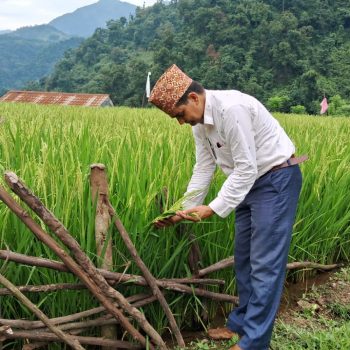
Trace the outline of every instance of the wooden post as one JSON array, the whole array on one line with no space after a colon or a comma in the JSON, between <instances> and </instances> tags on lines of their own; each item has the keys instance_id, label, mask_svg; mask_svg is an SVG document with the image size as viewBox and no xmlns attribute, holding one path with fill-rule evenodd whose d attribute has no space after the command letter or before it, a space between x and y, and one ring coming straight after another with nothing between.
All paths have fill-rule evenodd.
<instances>
[{"instance_id":1,"label":"wooden post","mask_svg":"<svg viewBox=\"0 0 350 350\"><path fill-rule=\"evenodd\" d=\"M97 254L100 258L100 268L110 271L112 271L113 266L112 245L112 239L107 237L109 228L111 223L111 218L109 213L109 209L106 203L108 199L108 186L107 177L105 171L105 166L102 164L93 164L89 167L91 168L90 181L92 200L94 204L96 203L95 234ZM107 339L116 339L116 329L114 325L105 325L101 327L101 336ZM111 350L111 347L103 347L104 350Z\"/></svg>"}]
</instances>

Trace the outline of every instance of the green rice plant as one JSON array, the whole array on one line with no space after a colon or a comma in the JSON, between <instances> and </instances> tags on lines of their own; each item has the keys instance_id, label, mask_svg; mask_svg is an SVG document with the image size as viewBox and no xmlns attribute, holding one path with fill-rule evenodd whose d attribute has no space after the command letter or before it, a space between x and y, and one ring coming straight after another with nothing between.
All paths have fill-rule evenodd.
<instances>
[{"instance_id":1,"label":"green rice plant","mask_svg":"<svg viewBox=\"0 0 350 350\"><path fill-rule=\"evenodd\" d=\"M199 195L202 191L201 190L197 190L186 194L178 200L168 208L165 209L162 214L158 216L154 219L152 221L150 224L151 225L157 222L171 217L175 215L179 211L183 210L185 201L190 200L194 198ZM198 215L196 215L196 213L190 213L189 216L197 217L198 219ZM187 221L182 221L182 223L186 222Z\"/></svg>"},{"instance_id":2,"label":"green rice plant","mask_svg":"<svg viewBox=\"0 0 350 350\"><path fill-rule=\"evenodd\" d=\"M195 161L194 144L190 127L179 125L156 109L108 108L93 108L0 103L0 115L4 121L0 126L0 171L9 170L16 172L49 209L60 219L93 261L97 264L94 231L94 211L89 184L90 164L103 162L107 167L111 202L142 258L156 278L166 278L191 276L187 261L191 243L187 235L178 233L174 227L158 230L152 227L144 229L161 214L155 198L166 186L171 199L183 198ZM309 260L322 263L349 260L350 242L350 203L347 196L350 191L350 145L347 138L350 133L350 119L277 114L277 118L296 144L298 154L308 153L310 160L301 165L303 176L303 186L293 233L289 261ZM234 213L225 219L214 216L199 223L188 223L189 231L195 235L203 255L202 267L208 266L233 254L234 238ZM0 249L10 249L19 253L54 259L58 258L37 239L4 205L0 202ZM87 291L61 291L44 296L30 295L31 300L41 303L42 310L52 317L61 316L96 306L96 302ZM51 270L8 263L4 272L16 285L75 282L76 278L72 275ZM168 292L167 297L178 322L186 326L186 320L196 317L202 307L201 300L192 295L182 295ZM132 262L129 253L115 228L111 227L110 232L113 242L114 271L139 274L139 270ZM33 317L9 296L1 299L3 317ZM155 303L144 308L145 314L161 333L168 326L159 304ZM211 277L225 279L224 293L234 293L236 282L231 268L214 273ZM205 203L215 198L226 177L219 169L214 176ZM127 296L145 290L130 284L117 286ZM217 304L209 302L208 306L210 315L216 314ZM300 279L306 277L303 272L291 276ZM219 291L219 287L209 286L210 291Z\"/></svg>"}]
</instances>

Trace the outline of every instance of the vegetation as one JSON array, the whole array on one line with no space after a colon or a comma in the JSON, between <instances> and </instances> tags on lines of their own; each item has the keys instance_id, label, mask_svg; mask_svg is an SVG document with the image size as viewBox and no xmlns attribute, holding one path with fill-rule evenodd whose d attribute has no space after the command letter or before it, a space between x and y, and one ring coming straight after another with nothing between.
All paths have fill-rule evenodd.
<instances>
[{"instance_id":1,"label":"vegetation","mask_svg":"<svg viewBox=\"0 0 350 350\"><path fill-rule=\"evenodd\" d=\"M346 350L350 348L350 296L348 292L350 287L350 268L346 267L337 272L332 274L328 281L321 285L310 284L309 290L306 290L299 301L289 305L288 309L279 314L273 334L270 349L275 350L327 350L331 349ZM230 346L239 340L235 337L229 342L216 342L205 339L194 341L189 345L189 349L194 350L227 350ZM301 308L298 304L305 305Z\"/></svg>"},{"instance_id":2,"label":"vegetation","mask_svg":"<svg viewBox=\"0 0 350 350\"><path fill-rule=\"evenodd\" d=\"M135 16L108 22L108 29L99 29L78 48L66 54L54 71L38 88L42 89L81 92L109 93L116 105L140 106L144 100L144 90L147 72L151 71L153 81L171 64L176 63L192 77L211 89L238 89L253 95L266 103L272 98L283 98L284 102L276 109L281 112L289 112L292 106L304 106L307 113L318 114L320 109L319 104L325 94L328 98L338 94L350 106L350 15L348 0L323 1L229 0L173 0L167 5L161 0L151 7L137 10ZM348 115L349 108L343 111Z\"/></svg>"},{"instance_id":3,"label":"vegetation","mask_svg":"<svg viewBox=\"0 0 350 350\"><path fill-rule=\"evenodd\" d=\"M40 25L42 26L26 27L22 28L7 34L0 35L0 50L1 54L0 65L0 97L7 89L20 89L27 83L29 88L28 81L33 81L43 77L51 72L55 63L61 58L66 51L73 47L77 47L81 43L83 39L79 38L73 38L48 25Z\"/></svg>"},{"instance_id":4,"label":"vegetation","mask_svg":"<svg viewBox=\"0 0 350 350\"><path fill-rule=\"evenodd\" d=\"M94 236L94 215L89 186L89 166L93 163L104 163L108 168L111 201L145 262L156 277L184 277L190 274L187 259L189 248L188 236L175 233L174 228L145 230L146 225L161 213L155 198L166 186L168 190L167 207L183 196L194 165L193 141L190 128L186 126L181 127L157 109L101 108L67 107L0 103L0 174L6 169L16 172L65 225L96 263ZM348 140L350 129L350 119L343 118L308 117L304 115L281 115L276 115L298 147L298 154L309 153L310 160L302 165L304 181L290 252L290 261L308 260L323 263L331 263L342 260L349 261L350 207L348 196L350 189L350 147ZM204 267L233 254L233 214L226 219L215 217L197 224L189 224L201 247ZM19 253L58 259L43 246L5 206L0 203L0 249L8 248ZM49 293L39 301L39 296L31 295L32 300L38 302L41 308L53 317L89 308L94 304L88 292L66 292ZM8 262L4 272L16 285L70 282L75 279L71 276L44 269L26 267ZM197 298L169 293L168 298L179 322L184 327L200 313L202 306ZM115 271L125 271L129 273L140 273L134 264L129 265L130 258L117 232L111 227L114 244ZM27 311L19 306L13 298L7 297L2 300L3 317L30 317ZM160 308L155 304L145 309L146 314L159 331L165 331L166 321ZM225 292L233 293L235 285L231 268L213 275L226 280ZM208 201L214 198L224 180L224 175L218 170L208 195ZM139 287L125 285L118 288L127 295L140 291ZM303 276L294 273L289 277L295 279ZM215 310L214 305L209 304L210 312Z\"/></svg>"}]
</instances>

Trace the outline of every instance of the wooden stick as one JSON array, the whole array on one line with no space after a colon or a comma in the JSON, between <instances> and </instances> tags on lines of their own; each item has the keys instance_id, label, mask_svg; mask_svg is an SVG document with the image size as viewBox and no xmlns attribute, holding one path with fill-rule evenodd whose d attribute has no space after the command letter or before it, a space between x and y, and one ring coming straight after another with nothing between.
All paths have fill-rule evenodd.
<instances>
[{"instance_id":1,"label":"wooden stick","mask_svg":"<svg viewBox=\"0 0 350 350\"><path fill-rule=\"evenodd\" d=\"M54 325L44 313L25 296L8 280L0 273L0 283L10 290L13 295L45 324L58 338L76 350L84 350L84 348L80 345L79 341L75 339L70 335L63 332ZM6 338L13 335L5 333Z\"/></svg>"},{"instance_id":2,"label":"wooden stick","mask_svg":"<svg viewBox=\"0 0 350 350\"><path fill-rule=\"evenodd\" d=\"M79 290L84 289L87 287L83 284L61 283L60 284L36 285L17 286L17 288L20 292L24 293L31 292L29 293L36 292L48 292L60 290ZM0 288L0 296L9 295L13 294L7 289L5 288Z\"/></svg>"},{"instance_id":3,"label":"wooden stick","mask_svg":"<svg viewBox=\"0 0 350 350\"><path fill-rule=\"evenodd\" d=\"M81 322L66 323L58 327L61 329L69 330L69 334L79 334L85 331L86 328L97 326L106 325L111 324L109 325L114 325L118 322L114 319L112 319L112 315L108 314L94 320L90 320ZM137 301L132 305L135 307L140 307L148 304L155 301L157 299L153 296ZM32 343L25 348L31 350L37 349L47 345L47 343L43 342L36 343ZM134 295L136 296L130 297L136 300L136 298L142 295Z\"/></svg>"},{"instance_id":4,"label":"wooden stick","mask_svg":"<svg viewBox=\"0 0 350 350\"><path fill-rule=\"evenodd\" d=\"M98 314L107 311L103 306L100 307L92 308L92 309L70 315L61 317L54 318L50 319L51 323L55 325L60 325L69 323L77 320L83 318ZM36 329L45 327L44 323L40 321L16 320L4 319L0 319L0 323L11 327L19 329L28 330ZM141 294L128 298L128 300L134 299L135 301L132 305L135 307L139 307L144 306L156 300L155 296L147 296L143 295L141 300Z\"/></svg>"},{"instance_id":5,"label":"wooden stick","mask_svg":"<svg viewBox=\"0 0 350 350\"><path fill-rule=\"evenodd\" d=\"M105 198L108 198L108 188L107 177L105 171L105 166L102 164L91 164L90 182L92 197L92 202L96 204L95 231L96 249L98 257L102 258L101 268L106 270L111 271L113 266L112 241L111 237L107 240L108 231L111 223L111 219ZM101 329L101 334L103 338L110 339L116 339L116 329L114 325L104 325ZM111 350L111 348L103 347L103 350Z\"/></svg>"},{"instance_id":6,"label":"wooden stick","mask_svg":"<svg viewBox=\"0 0 350 350\"><path fill-rule=\"evenodd\" d=\"M40 258L17 253L13 252L9 250L0 250L0 259L5 260L16 262L21 264L42 267L53 269L59 271L66 272L70 272L68 268L64 264L60 262L44 258ZM148 285L144 277L137 275L107 271L103 269L97 269L103 276L109 280L113 280L116 284L122 282L126 282L144 286ZM160 286L166 285L167 283L194 284L203 284L224 285L226 281L219 279L210 279L187 277L189 278L176 278L170 279L166 278L157 280L157 284Z\"/></svg>"},{"instance_id":7,"label":"wooden stick","mask_svg":"<svg viewBox=\"0 0 350 350\"><path fill-rule=\"evenodd\" d=\"M339 267L343 265L341 264L334 264L328 265L320 264L312 262L292 262L294 263L289 263L287 264L287 268L288 270L299 269L306 269L304 268L316 269L326 271L328 271Z\"/></svg>"},{"instance_id":8,"label":"wooden stick","mask_svg":"<svg viewBox=\"0 0 350 350\"><path fill-rule=\"evenodd\" d=\"M201 289L195 288L171 281L173 280L157 280L157 285L165 289L193 295L193 294L197 295L218 301L233 303L237 303L237 298L230 295L206 291ZM49 268L56 269L60 271L67 271L64 265L58 262L54 261L52 265L49 264L51 260L39 258L31 257L26 258L22 255L15 253L5 253L8 251L0 251L0 259L5 257L9 260L13 261L17 261L17 257L20 257L21 263L26 264L38 266L42 266L41 263L44 259L44 266ZM128 281L130 280L134 283L140 285L147 285L147 283L143 277L135 275L121 274L116 273L103 270L100 270L104 277L111 279L115 279L119 277L119 281ZM192 281L189 278L188 282Z\"/></svg>"},{"instance_id":9,"label":"wooden stick","mask_svg":"<svg viewBox=\"0 0 350 350\"><path fill-rule=\"evenodd\" d=\"M109 202L108 203L110 210L110 214L114 219L114 223L120 234L125 244L137 266L139 267L142 273L153 293L157 298L162 307L164 312L168 319L171 330L173 331L178 344L181 348L185 348L185 343L182 336L175 319L164 296L160 290L157 284L155 277L151 273L139 255L126 230L124 226L120 220L117 216L113 208Z\"/></svg>"},{"instance_id":10,"label":"wooden stick","mask_svg":"<svg viewBox=\"0 0 350 350\"><path fill-rule=\"evenodd\" d=\"M9 250L0 250L0 259L17 262L21 264L48 268L64 272L70 272L68 268L63 263L48 259L29 256L13 252ZM102 269L97 270L106 278L120 282L130 282L139 285L147 285L147 283L142 276L107 271ZM207 279L188 277L189 278L160 279L156 281L159 286L166 286L168 281L170 283L191 284L215 284L224 284L225 281L218 279ZM288 270L297 269L309 268L327 271L340 267L343 264L330 264L328 265L305 261L306 262L296 262L288 263L286 267ZM234 264L234 257L232 256L200 270L198 274L201 277L226 268L233 268Z\"/></svg>"},{"instance_id":11,"label":"wooden stick","mask_svg":"<svg viewBox=\"0 0 350 350\"><path fill-rule=\"evenodd\" d=\"M99 346L110 346L115 348L128 349L141 349L141 347L124 341L116 340L109 340L102 338L95 337L91 337L73 336L76 340L83 344ZM46 332L38 331L14 331L13 334L6 334L7 339L29 339L50 342L55 342L60 341L60 338L54 334Z\"/></svg>"},{"instance_id":12,"label":"wooden stick","mask_svg":"<svg viewBox=\"0 0 350 350\"><path fill-rule=\"evenodd\" d=\"M215 272L222 269L230 267L232 268L234 265L234 256L227 258L220 261L216 263L198 271L198 277L201 277L213 272Z\"/></svg>"},{"instance_id":13,"label":"wooden stick","mask_svg":"<svg viewBox=\"0 0 350 350\"><path fill-rule=\"evenodd\" d=\"M2 341L6 340L6 335L8 334L12 334L13 332L9 325L0 325L0 340L1 344L0 345L0 349L2 349Z\"/></svg>"},{"instance_id":14,"label":"wooden stick","mask_svg":"<svg viewBox=\"0 0 350 350\"><path fill-rule=\"evenodd\" d=\"M57 243L54 239L49 236L25 211L4 189L4 188L0 186L0 198L20 219L34 234L34 235L51 249L62 260L69 270L77 276L88 288L91 292L102 304L108 311L118 319L123 327L127 331L144 346L148 346L149 345L144 337L137 331L123 314L103 293L99 286L88 276L84 269L79 266ZM150 343L150 348L154 348Z\"/></svg>"},{"instance_id":15,"label":"wooden stick","mask_svg":"<svg viewBox=\"0 0 350 350\"><path fill-rule=\"evenodd\" d=\"M305 261L307 262L298 262L288 263L286 267L287 270L300 269L308 268L321 270L326 271L328 271L339 267L343 265L339 264L332 264L328 265L311 262ZM230 257L222 260L210 266L200 270L198 275L201 277L213 272L224 269L230 267L231 269L234 265L234 257L232 256Z\"/></svg>"},{"instance_id":16,"label":"wooden stick","mask_svg":"<svg viewBox=\"0 0 350 350\"><path fill-rule=\"evenodd\" d=\"M132 307L127 301L123 295L111 287L83 251L78 243L70 234L64 226L43 204L26 186L13 172L5 172L5 180L11 189L34 211L71 252L75 260L83 270L103 293L104 295L117 301L121 308L134 318L155 343L162 349L167 348L163 340L155 329L149 323L143 314L137 309ZM114 310L120 317L124 317L124 320L120 322L129 328L127 330L132 331L134 336L146 346L146 340L127 320L118 309L114 308Z\"/></svg>"}]
</instances>

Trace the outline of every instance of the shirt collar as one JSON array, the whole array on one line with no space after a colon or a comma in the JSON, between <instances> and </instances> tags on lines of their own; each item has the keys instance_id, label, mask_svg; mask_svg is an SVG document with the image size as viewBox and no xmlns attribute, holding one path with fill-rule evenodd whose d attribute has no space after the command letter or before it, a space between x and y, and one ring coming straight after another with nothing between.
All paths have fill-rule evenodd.
<instances>
[{"instance_id":1,"label":"shirt collar","mask_svg":"<svg viewBox=\"0 0 350 350\"><path fill-rule=\"evenodd\" d=\"M213 107L212 94L209 90L205 90L206 97L205 101L204 116L204 125L214 125L213 114Z\"/></svg>"}]
</instances>

